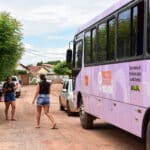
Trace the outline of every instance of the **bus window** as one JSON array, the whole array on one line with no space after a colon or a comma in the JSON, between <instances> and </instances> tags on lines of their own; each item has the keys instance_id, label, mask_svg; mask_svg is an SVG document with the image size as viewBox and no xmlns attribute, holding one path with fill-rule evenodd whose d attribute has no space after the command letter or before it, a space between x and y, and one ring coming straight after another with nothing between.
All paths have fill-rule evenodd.
<instances>
[{"instance_id":1,"label":"bus window","mask_svg":"<svg viewBox=\"0 0 150 150\"><path fill-rule=\"evenodd\" d=\"M92 32L92 62L95 63L97 62L97 53L96 44L97 40L96 35L96 29L93 29Z\"/></svg>"},{"instance_id":2,"label":"bus window","mask_svg":"<svg viewBox=\"0 0 150 150\"><path fill-rule=\"evenodd\" d=\"M80 41L76 43L75 56L75 68L81 68L82 60L82 53L83 45L82 41Z\"/></svg>"},{"instance_id":3,"label":"bus window","mask_svg":"<svg viewBox=\"0 0 150 150\"><path fill-rule=\"evenodd\" d=\"M85 33L85 49L84 53L85 59L85 64L87 64L91 63L91 32L89 31Z\"/></svg>"},{"instance_id":4,"label":"bus window","mask_svg":"<svg viewBox=\"0 0 150 150\"><path fill-rule=\"evenodd\" d=\"M135 56L136 55L137 45L137 23L138 19L137 21L138 10L137 7L134 7L132 10L132 26L131 30L132 34L131 40L132 46L131 52L131 56Z\"/></svg>"},{"instance_id":5,"label":"bus window","mask_svg":"<svg viewBox=\"0 0 150 150\"><path fill-rule=\"evenodd\" d=\"M131 22L130 20L131 16L130 10L127 10L119 14L118 21L118 33L117 48L117 57L119 58L123 58L127 56L129 56L130 50L130 32L131 34L130 30Z\"/></svg>"},{"instance_id":6,"label":"bus window","mask_svg":"<svg viewBox=\"0 0 150 150\"><path fill-rule=\"evenodd\" d=\"M108 21L108 49L107 56L107 60L113 60L115 56L114 51L115 53L114 49L115 51L115 19L111 19L113 20Z\"/></svg>"},{"instance_id":7,"label":"bus window","mask_svg":"<svg viewBox=\"0 0 150 150\"><path fill-rule=\"evenodd\" d=\"M144 54L143 53L143 39L144 21L144 2L142 2L137 5L129 10L127 10L119 14L118 21L118 31L117 56L119 58L136 56Z\"/></svg>"},{"instance_id":8,"label":"bus window","mask_svg":"<svg viewBox=\"0 0 150 150\"><path fill-rule=\"evenodd\" d=\"M149 1L149 8L148 21L148 41L147 39L148 43L148 50L147 50L150 55L150 0Z\"/></svg>"},{"instance_id":9,"label":"bus window","mask_svg":"<svg viewBox=\"0 0 150 150\"><path fill-rule=\"evenodd\" d=\"M98 62L102 62L106 60L106 51L107 37L106 23L102 23L104 24L100 24L98 28Z\"/></svg>"},{"instance_id":10,"label":"bus window","mask_svg":"<svg viewBox=\"0 0 150 150\"><path fill-rule=\"evenodd\" d=\"M138 6L133 7L132 12L132 51L131 49L132 53L131 51L132 56L136 54L136 56L144 54L143 53L143 37L144 21L144 2L142 2L137 5Z\"/></svg>"}]
</instances>

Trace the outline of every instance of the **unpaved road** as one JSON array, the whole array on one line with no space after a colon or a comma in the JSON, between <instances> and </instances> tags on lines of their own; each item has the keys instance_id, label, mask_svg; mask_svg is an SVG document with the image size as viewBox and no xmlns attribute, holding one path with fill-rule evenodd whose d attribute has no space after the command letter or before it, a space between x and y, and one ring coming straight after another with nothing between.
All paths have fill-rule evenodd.
<instances>
[{"instance_id":1,"label":"unpaved road","mask_svg":"<svg viewBox=\"0 0 150 150\"><path fill-rule=\"evenodd\" d=\"M59 111L58 98L58 94L61 87L60 85L53 85L52 88L56 90L52 93L51 97L52 101L51 106L51 111L54 115L57 121L59 129L53 130L51 129L51 125L48 119L42 113L41 124L41 129L34 129L35 123L35 105L31 104L34 92L34 86L27 86L22 88L22 95L17 101L17 106L16 115L17 121L5 121L3 111L4 105L1 101L0 106L0 150L144 150L144 144L141 140L130 134L117 128L105 123L100 120L97 120L94 125L94 129L90 130L84 130L80 125L80 121L78 116L70 117L69 118L65 112Z\"/></svg>"}]
</instances>

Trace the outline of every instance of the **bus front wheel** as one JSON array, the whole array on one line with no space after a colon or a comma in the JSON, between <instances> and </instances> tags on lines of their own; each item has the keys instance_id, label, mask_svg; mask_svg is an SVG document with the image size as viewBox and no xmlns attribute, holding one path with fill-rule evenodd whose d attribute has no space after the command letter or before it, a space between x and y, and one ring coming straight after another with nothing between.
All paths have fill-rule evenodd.
<instances>
[{"instance_id":1,"label":"bus front wheel","mask_svg":"<svg viewBox=\"0 0 150 150\"><path fill-rule=\"evenodd\" d=\"M150 121L149 121L146 132L146 150L150 150Z\"/></svg>"},{"instance_id":2,"label":"bus front wheel","mask_svg":"<svg viewBox=\"0 0 150 150\"><path fill-rule=\"evenodd\" d=\"M80 110L79 115L80 113L80 118L81 126L85 129L91 129L93 126L93 122L94 118L89 114L85 112L84 107L84 105L82 101L80 103Z\"/></svg>"}]
</instances>

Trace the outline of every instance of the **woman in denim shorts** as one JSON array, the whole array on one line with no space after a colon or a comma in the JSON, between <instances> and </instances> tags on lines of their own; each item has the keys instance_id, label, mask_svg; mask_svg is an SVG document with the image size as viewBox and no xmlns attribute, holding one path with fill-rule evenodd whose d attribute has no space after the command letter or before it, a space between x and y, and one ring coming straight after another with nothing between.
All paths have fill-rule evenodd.
<instances>
[{"instance_id":1,"label":"woman in denim shorts","mask_svg":"<svg viewBox=\"0 0 150 150\"><path fill-rule=\"evenodd\" d=\"M16 100L15 96L15 92L16 88L14 83L12 82L11 77L7 77L7 81L4 83L3 88L4 95L5 109L5 116L7 121L8 119L8 112L10 104L12 108L11 115L11 119L12 121L16 121L16 119L14 118L16 106L15 100Z\"/></svg>"},{"instance_id":2,"label":"woman in denim shorts","mask_svg":"<svg viewBox=\"0 0 150 150\"><path fill-rule=\"evenodd\" d=\"M49 119L52 123L52 129L55 129L56 127L56 123L51 113L49 112L50 100L49 93L50 95L50 83L46 81L46 79L45 75L41 74L43 75L40 75L40 79L41 81L36 87L36 92L34 98L32 102L32 104L34 104L36 100L37 108L37 112L36 116L37 124L36 128L40 128L40 120L42 108L44 109L45 114Z\"/></svg>"}]
</instances>

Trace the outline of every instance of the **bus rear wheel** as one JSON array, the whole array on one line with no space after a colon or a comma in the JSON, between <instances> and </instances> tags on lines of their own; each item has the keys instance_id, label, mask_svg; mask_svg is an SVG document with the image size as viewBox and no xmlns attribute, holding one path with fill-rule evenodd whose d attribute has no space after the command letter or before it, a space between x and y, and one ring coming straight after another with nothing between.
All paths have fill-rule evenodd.
<instances>
[{"instance_id":1,"label":"bus rear wheel","mask_svg":"<svg viewBox=\"0 0 150 150\"><path fill-rule=\"evenodd\" d=\"M85 129L91 129L93 126L93 122L94 118L89 114L85 112L84 107L84 105L82 101L80 103L80 113L79 111L81 126Z\"/></svg>"},{"instance_id":2,"label":"bus rear wheel","mask_svg":"<svg viewBox=\"0 0 150 150\"><path fill-rule=\"evenodd\" d=\"M146 150L150 150L150 121L149 121L146 132Z\"/></svg>"}]
</instances>

